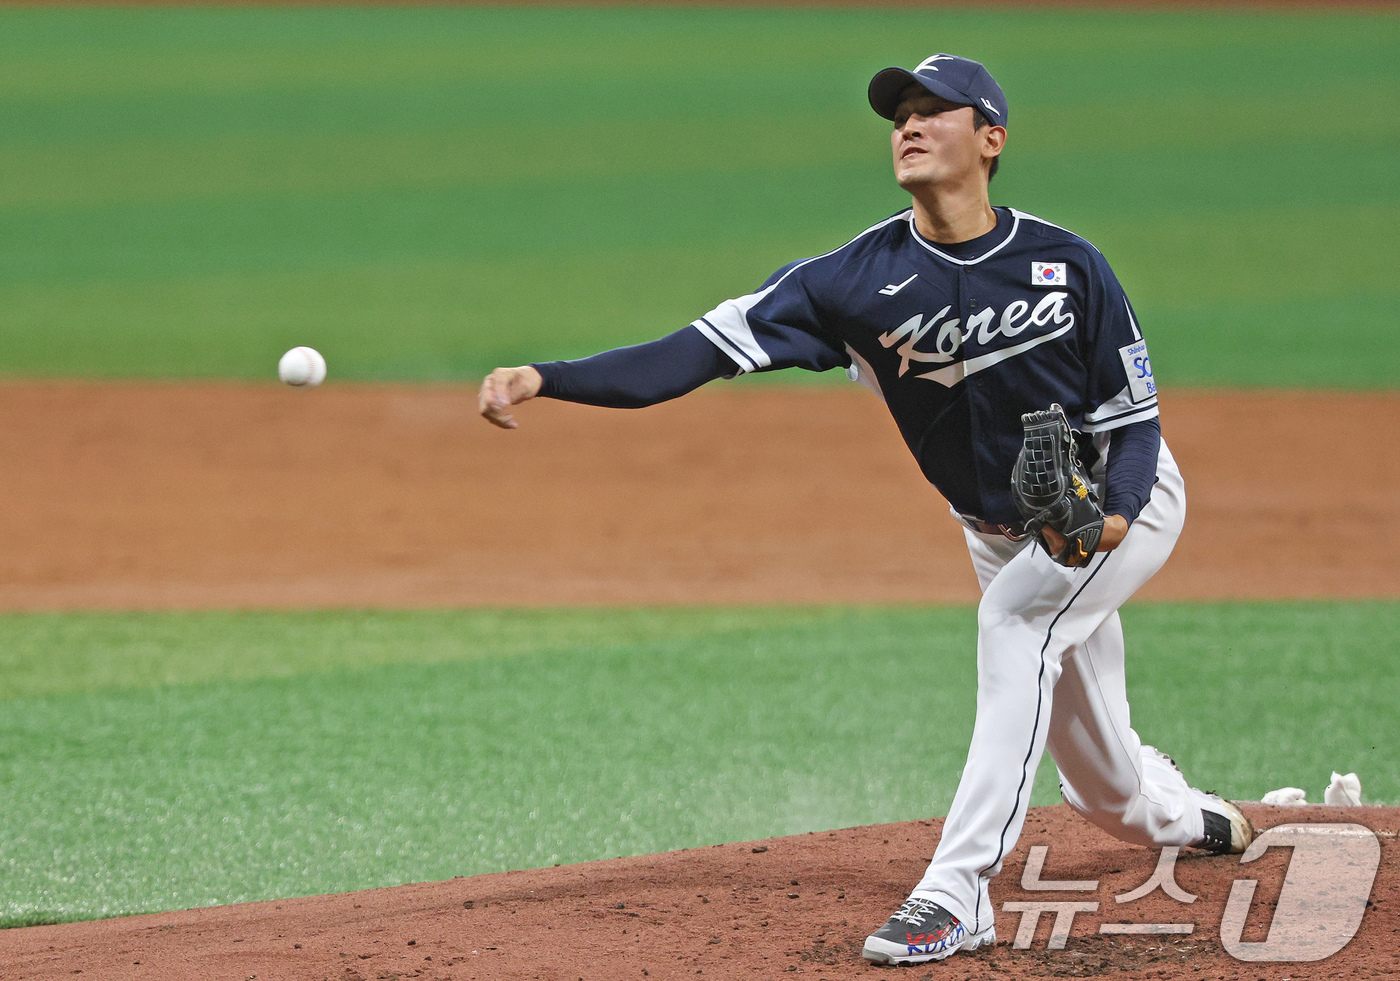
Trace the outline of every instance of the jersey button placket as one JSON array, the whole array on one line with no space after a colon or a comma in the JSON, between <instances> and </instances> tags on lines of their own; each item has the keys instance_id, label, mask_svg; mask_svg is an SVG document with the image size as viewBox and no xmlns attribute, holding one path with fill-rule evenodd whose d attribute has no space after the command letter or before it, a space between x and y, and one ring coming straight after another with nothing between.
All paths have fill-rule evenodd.
<instances>
[{"instance_id":1,"label":"jersey button placket","mask_svg":"<svg viewBox=\"0 0 1400 981\"><path fill-rule=\"evenodd\" d=\"M962 343L964 358L968 355L967 349L976 343L976 339L968 330L969 319L975 305L975 299L973 295L973 286L967 265L960 265L957 272L956 307L960 321L960 327L965 337Z\"/></svg>"},{"instance_id":2,"label":"jersey button placket","mask_svg":"<svg viewBox=\"0 0 1400 981\"><path fill-rule=\"evenodd\" d=\"M974 466L979 493L985 507L990 501L985 474L990 458L985 447L994 443L995 407L988 404L979 375L964 378L971 422ZM956 280L956 307L960 320L960 327L966 336L962 343L961 357L966 359L981 351L976 338L967 328L974 305L972 277L967 265L959 265Z\"/></svg>"}]
</instances>

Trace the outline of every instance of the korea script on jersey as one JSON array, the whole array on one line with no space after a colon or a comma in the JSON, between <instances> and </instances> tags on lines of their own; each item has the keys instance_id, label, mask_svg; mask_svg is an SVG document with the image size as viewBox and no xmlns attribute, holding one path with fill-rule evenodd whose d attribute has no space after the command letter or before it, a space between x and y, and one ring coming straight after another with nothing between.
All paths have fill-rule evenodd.
<instances>
[{"instance_id":1,"label":"korea script on jersey","mask_svg":"<svg viewBox=\"0 0 1400 981\"><path fill-rule=\"evenodd\" d=\"M1063 308L1067 293L1053 291L1041 298L1033 309L1027 300L1015 299L1004 309L998 322L996 309L989 306L969 316L965 330L961 326L961 318L945 318L953 308L948 304L924 322L921 314L916 314L892 331L879 335L879 341L886 349L904 340L896 350L901 358L898 374L902 376L908 371L910 362L943 363L953 362L960 349L976 332L978 345L991 346L998 335L1009 338L1016 337L1028 328L1054 323L1059 328L1021 343L914 376L951 386L972 374L1062 336L1075 326L1075 314ZM937 327L933 351L918 351L914 346Z\"/></svg>"}]
</instances>

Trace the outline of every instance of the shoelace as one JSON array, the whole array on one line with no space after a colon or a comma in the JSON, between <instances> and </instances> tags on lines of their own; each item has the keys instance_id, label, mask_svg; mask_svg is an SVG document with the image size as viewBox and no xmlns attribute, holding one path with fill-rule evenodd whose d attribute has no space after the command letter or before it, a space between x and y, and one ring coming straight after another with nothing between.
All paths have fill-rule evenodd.
<instances>
[{"instance_id":1,"label":"shoelace","mask_svg":"<svg viewBox=\"0 0 1400 981\"><path fill-rule=\"evenodd\" d=\"M937 904L922 898L910 897L891 918L911 925L918 926L922 925L925 918L938 908Z\"/></svg>"}]
</instances>

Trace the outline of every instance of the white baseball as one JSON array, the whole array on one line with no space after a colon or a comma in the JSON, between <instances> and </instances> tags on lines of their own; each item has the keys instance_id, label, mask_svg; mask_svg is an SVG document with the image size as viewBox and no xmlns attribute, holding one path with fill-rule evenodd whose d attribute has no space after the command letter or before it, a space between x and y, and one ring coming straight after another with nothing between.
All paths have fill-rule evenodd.
<instances>
[{"instance_id":1,"label":"white baseball","mask_svg":"<svg viewBox=\"0 0 1400 981\"><path fill-rule=\"evenodd\" d=\"M281 381L289 385L299 387L315 387L325 380L327 373L326 361L320 353L311 347L299 346L291 349L282 356L278 364L278 376Z\"/></svg>"}]
</instances>

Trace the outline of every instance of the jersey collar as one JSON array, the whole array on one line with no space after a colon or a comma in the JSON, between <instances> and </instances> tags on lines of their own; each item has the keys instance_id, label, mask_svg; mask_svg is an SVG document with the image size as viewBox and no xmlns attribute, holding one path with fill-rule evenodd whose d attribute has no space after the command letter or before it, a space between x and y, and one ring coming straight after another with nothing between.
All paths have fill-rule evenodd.
<instances>
[{"instance_id":1,"label":"jersey collar","mask_svg":"<svg viewBox=\"0 0 1400 981\"><path fill-rule=\"evenodd\" d=\"M1019 226L1020 216L1014 209L998 209L998 227L973 242L987 241L988 248L971 258L959 258L925 239L917 230L915 226L914 212L911 208L906 214L911 238L929 252L950 263L958 265L974 265L990 257L1005 247L1014 237ZM1009 211L1010 219L1004 231L1002 218L1004 211Z\"/></svg>"}]
</instances>

